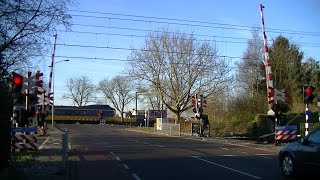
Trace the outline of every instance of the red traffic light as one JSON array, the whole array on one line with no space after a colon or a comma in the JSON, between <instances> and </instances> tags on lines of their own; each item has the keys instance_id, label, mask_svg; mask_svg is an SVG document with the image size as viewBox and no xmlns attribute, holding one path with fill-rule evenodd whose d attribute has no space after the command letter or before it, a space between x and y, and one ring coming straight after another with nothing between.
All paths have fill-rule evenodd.
<instances>
[{"instance_id":1,"label":"red traffic light","mask_svg":"<svg viewBox=\"0 0 320 180\"><path fill-rule=\"evenodd\" d=\"M311 95L313 93L314 89L315 88L310 86L306 88L305 91L306 96L307 95Z\"/></svg>"},{"instance_id":2,"label":"red traffic light","mask_svg":"<svg viewBox=\"0 0 320 180\"><path fill-rule=\"evenodd\" d=\"M14 93L21 93L22 91L24 81L24 77L19 74L18 74L14 72L11 74L13 74L12 83L13 89L12 89Z\"/></svg>"},{"instance_id":3,"label":"red traffic light","mask_svg":"<svg viewBox=\"0 0 320 180\"><path fill-rule=\"evenodd\" d=\"M305 89L304 92L304 103L308 104L313 102L313 101L315 97L315 95L313 93L315 89L315 87L311 86L305 86L304 89Z\"/></svg>"},{"instance_id":4,"label":"red traffic light","mask_svg":"<svg viewBox=\"0 0 320 180\"><path fill-rule=\"evenodd\" d=\"M18 85L22 85L23 81L23 77L21 75L14 73L13 76L13 84L17 86Z\"/></svg>"}]
</instances>

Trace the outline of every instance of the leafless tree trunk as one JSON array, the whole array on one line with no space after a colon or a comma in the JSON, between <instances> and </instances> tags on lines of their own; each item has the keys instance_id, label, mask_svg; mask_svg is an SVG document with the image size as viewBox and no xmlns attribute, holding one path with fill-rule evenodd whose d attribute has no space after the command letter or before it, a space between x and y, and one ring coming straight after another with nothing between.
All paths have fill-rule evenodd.
<instances>
[{"instance_id":1,"label":"leafless tree trunk","mask_svg":"<svg viewBox=\"0 0 320 180\"><path fill-rule=\"evenodd\" d=\"M118 76L120 75L113 77L110 81L107 79L105 79L99 82L98 89L101 90L105 97L107 101L109 101L113 104L114 108L120 112L121 120L122 122L124 118L123 114L125 106L129 104L135 97L133 93L132 95L133 86L132 79L128 77L124 76Z\"/></svg>"},{"instance_id":2,"label":"leafless tree trunk","mask_svg":"<svg viewBox=\"0 0 320 180\"><path fill-rule=\"evenodd\" d=\"M206 42L198 42L193 35L186 35L181 33L158 32L151 33L145 41L145 46L139 50L133 51L130 58L134 61L130 63L131 67L129 71L130 75L143 81L150 85L150 90L157 94L155 96L159 96L163 104L171 111L176 114L177 120L180 120L181 113L191 108L191 96L195 93L202 93L206 98L226 87L225 83L229 81L230 77L228 74L230 70L225 63L217 55L217 51L215 47Z\"/></svg>"},{"instance_id":3,"label":"leafless tree trunk","mask_svg":"<svg viewBox=\"0 0 320 180\"><path fill-rule=\"evenodd\" d=\"M79 106L83 106L89 103L89 102L93 102L95 99L94 95L95 91L95 86L89 78L85 76L81 76L80 78L71 78L67 80L66 85L70 93L64 94L63 98L71 99L74 103L75 104Z\"/></svg>"}]
</instances>

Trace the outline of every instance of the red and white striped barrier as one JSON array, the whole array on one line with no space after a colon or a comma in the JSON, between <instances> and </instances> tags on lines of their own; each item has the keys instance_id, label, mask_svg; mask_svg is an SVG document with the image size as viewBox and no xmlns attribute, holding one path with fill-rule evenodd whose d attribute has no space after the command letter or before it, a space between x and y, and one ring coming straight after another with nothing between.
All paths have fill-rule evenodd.
<instances>
[{"instance_id":1,"label":"red and white striped barrier","mask_svg":"<svg viewBox=\"0 0 320 180\"><path fill-rule=\"evenodd\" d=\"M12 143L11 146L12 149L33 149L37 150L39 146L38 145L37 143Z\"/></svg>"},{"instance_id":2,"label":"red and white striped barrier","mask_svg":"<svg viewBox=\"0 0 320 180\"><path fill-rule=\"evenodd\" d=\"M288 125L286 126L277 126L275 130L275 140L278 141L284 141L282 142L292 141L296 140L298 131L296 126Z\"/></svg>"},{"instance_id":3,"label":"red and white striped barrier","mask_svg":"<svg viewBox=\"0 0 320 180\"><path fill-rule=\"evenodd\" d=\"M297 137L297 130L279 130L281 131L276 131L276 140L295 140Z\"/></svg>"},{"instance_id":4,"label":"red and white striped barrier","mask_svg":"<svg viewBox=\"0 0 320 180\"><path fill-rule=\"evenodd\" d=\"M19 149L31 149L38 150L38 146L39 147L37 143L37 139L35 134L28 134L30 135L22 134L12 134L11 137L11 148L12 150ZM30 142L30 141L34 141L35 142Z\"/></svg>"},{"instance_id":5,"label":"red and white striped barrier","mask_svg":"<svg viewBox=\"0 0 320 180\"><path fill-rule=\"evenodd\" d=\"M35 140L36 142L36 135L32 134L28 135L23 134L17 135L19 134L14 134L11 136L12 140L12 141L16 141L31 140Z\"/></svg>"}]
</instances>

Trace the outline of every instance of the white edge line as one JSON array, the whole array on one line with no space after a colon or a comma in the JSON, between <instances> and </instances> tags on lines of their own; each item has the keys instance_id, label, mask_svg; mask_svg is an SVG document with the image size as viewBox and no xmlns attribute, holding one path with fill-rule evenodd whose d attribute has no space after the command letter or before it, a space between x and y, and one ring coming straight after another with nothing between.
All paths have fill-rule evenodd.
<instances>
[{"instance_id":1,"label":"white edge line","mask_svg":"<svg viewBox=\"0 0 320 180\"><path fill-rule=\"evenodd\" d=\"M227 142L221 142L221 144L233 145L234 146L245 147L253 149L264 150L262 151L274 152L272 150L264 149L266 148L253 147L246 145L241 144L237 144L226 141Z\"/></svg>"},{"instance_id":2,"label":"white edge line","mask_svg":"<svg viewBox=\"0 0 320 180\"><path fill-rule=\"evenodd\" d=\"M258 156L266 159L273 159L273 158L265 156Z\"/></svg>"},{"instance_id":3,"label":"white edge line","mask_svg":"<svg viewBox=\"0 0 320 180\"><path fill-rule=\"evenodd\" d=\"M132 174L133 177L137 180L141 180L136 174Z\"/></svg>"},{"instance_id":4,"label":"white edge line","mask_svg":"<svg viewBox=\"0 0 320 180\"><path fill-rule=\"evenodd\" d=\"M239 153L246 154L250 154L247 152L242 151Z\"/></svg>"},{"instance_id":5,"label":"white edge line","mask_svg":"<svg viewBox=\"0 0 320 180\"><path fill-rule=\"evenodd\" d=\"M45 144L46 144L49 139L49 138L48 136L44 142L43 142L39 148L41 150Z\"/></svg>"},{"instance_id":6,"label":"white edge line","mask_svg":"<svg viewBox=\"0 0 320 180\"><path fill-rule=\"evenodd\" d=\"M273 156L275 154L255 154L253 155L264 156Z\"/></svg>"},{"instance_id":7,"label":"white edge line","mask_svg":"<svg viewBox=\"0 0 320 180\"><path fill-rule=\"evenodd\" d=\"M262 178L248 173L243 172L239 170L234 169L220 164L212 162L196 156L190 156L194 158L208 163L214 165L230 170L244 175L257 179L261 179Z\"/></svg>"}]
</instances>

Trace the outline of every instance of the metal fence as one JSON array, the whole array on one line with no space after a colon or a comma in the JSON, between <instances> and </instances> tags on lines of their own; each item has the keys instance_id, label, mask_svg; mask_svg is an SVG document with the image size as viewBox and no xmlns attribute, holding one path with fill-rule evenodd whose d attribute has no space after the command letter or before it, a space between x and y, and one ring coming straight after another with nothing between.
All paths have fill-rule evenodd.
<instances>
[{"instance_id":1,"label":"metal fence","mask_svg":"<svg viewBox=\"0 0 320 180\"><path fill-rule=\"evenodd\" d=\"M175 136L181 136L181 133L180 124L164 123L162 123L158 125L155 125L155 130L156 132L168 135Z\"/></svg>"}]
</instances>

